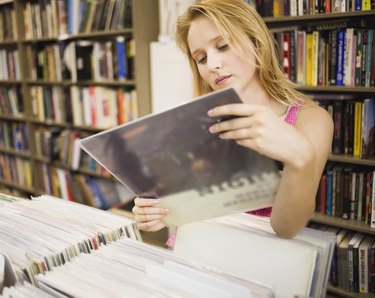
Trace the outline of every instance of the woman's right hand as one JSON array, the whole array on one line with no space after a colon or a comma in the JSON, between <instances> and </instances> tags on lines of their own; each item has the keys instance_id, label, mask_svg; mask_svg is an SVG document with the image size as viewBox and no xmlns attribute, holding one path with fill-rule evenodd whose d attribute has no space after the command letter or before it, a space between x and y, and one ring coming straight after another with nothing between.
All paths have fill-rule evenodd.
<instances>
[{"instance_id":1,"label":"woman's right hand","mask_svg":"<svg viewBox=\"0 0 375 298\"><path fill-rule=\"evenodd\" d=\"M135 206L133 207L132 211L135 217L134 217L137 226L140 230L152 232L157 231L167 226L163 219L170 211L168 208L163 208L155 206L158 202L158 199L151 199L147 198L137 197L134 201Z\"/></svg>"}]
</instances>

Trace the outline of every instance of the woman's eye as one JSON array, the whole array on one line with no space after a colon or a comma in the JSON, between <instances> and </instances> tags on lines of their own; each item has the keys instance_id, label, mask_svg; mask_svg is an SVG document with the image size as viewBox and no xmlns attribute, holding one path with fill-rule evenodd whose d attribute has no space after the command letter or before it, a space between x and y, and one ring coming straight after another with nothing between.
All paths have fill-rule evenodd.
<instances>
[{"instance_id":1,"label":"woman's eye","mask_svg":"<svg viewBox=\"0 0 375 298\"><path fill-rule=\"evenodd\" d=\"M197 59L197 63L200 64L204 64L206 61L207 57L205 55L204 57Z\"/></svg>"},{"instance_id":2,"label":"woman's eye","mask_svg":"<svg viewBox=\"0 0 375 298\"><path fill-rule=\"evenodd\" d=\"M224 50L228 49L229 45L228 47L228 44L225 44L220 46L217 48L221 51L225 51Z\"/></svg>"}]
</instances>

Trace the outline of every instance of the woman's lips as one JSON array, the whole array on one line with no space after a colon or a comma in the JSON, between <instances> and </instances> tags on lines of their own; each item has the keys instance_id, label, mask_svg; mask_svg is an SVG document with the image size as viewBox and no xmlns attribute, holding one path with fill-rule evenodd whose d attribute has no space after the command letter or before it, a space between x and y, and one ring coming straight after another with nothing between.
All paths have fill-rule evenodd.
<instances>
[{"instance_id":1,"label":"woman's lips","mask_svg":"<svg viewBox=\"0 0 375 298\"><path fill-rule=\"evenodd\" d=\"M216 79L215 78L215 83L216 85L220 85L226 83L226 81L232 76L230 75L226 76L222 76Z\"/></svg>"}]
</instances>

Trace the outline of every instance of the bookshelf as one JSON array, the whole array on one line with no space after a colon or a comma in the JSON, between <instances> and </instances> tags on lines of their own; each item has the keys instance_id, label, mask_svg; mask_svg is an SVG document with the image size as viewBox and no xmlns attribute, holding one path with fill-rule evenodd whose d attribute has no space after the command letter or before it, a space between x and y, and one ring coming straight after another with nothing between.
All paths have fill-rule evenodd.
<instances>
[{"instance_id":1,"label":"bookshelf","mask_svg":"<svg viewBox=\"0 0 375 298\"><path fill-rule=\"evenodd\" d=\"M362 10L354 11L349 6L355 1L342 1L348 7L340 11L324 13L324 6L319 14L319 1L314 3L318 5L299 14L297 5L303 1L290 1L286 2L275 0L273 1L265 1L255 8L264 16L265 22L274 34L278 46L281 64L289 78L297 84L298 90L309 95L320 104L332 112L332 116L335 117L332 107L327 108L327 102L332 103L338 101L342 102L345 107L349 101L363 102L367 98L375 98L375 87L373 83L356 83L353 77L350 82L331 82L329 63L324 63L316 65L318 69L314 70L318 77L315 81L307 81L307 77L298 77L298 49L294 49L295 60L293 65L293 55L289 52L287 57L282 46L286 39L283 35L283 32L294 32L296 37L294 46L298 46L298 31L304 31L303 36L311 32L318 31L319 43L325 40L325 46L322 51L317 54L324 57L316 60L328 60L325 55L332 53L332 48L329 44L329 31L337 31L342 27L346 33L347 28L375 29L375 13L373 1L368 1L369 5L373 5L372 10ZM375 236L375 229L370 227L371 215L366 215L366 219L343 219L342 214L326 215L326 206L322 207L323 211L319 210L320 206L320 197L318 192L317 205L317 210L311 219L310 224L322 227L334 227ZM338 165L343 168L350 167L354 170L375 173L375 157L365 159L348 151L347 148L341 148L342 153L332 150L326 165ZM327 297L375 297L375 293L359 293L335 286L328 285ZM336 1L324 1L324 5L330 2L332 11ZM344 139L346 126L344 126L340 136ZM287 8L283 5L291 5L296 4L294 11L292 7ZM289 60L287 64L283 65L283 60L286 56ZM287 48L291 51L293 45L289 43ZM319 77L319 66L323 74ZM341 141L336 138L333 143ZM374 53L374 47L371 47L372 53ZM319 45L315 49L319 52ZM304 1L308 4L313 1ZM294 66L294 72L290 69ZM291 33L290 39L294 38Z\"/></svg>"},{"instance_id":2,"label":"bookshelf","mask_svg":"<svg viewBox=\"0 0 375 298\"><path fill-rule=\"evenodd\" d=\"M46 193L61 197L65 194L69 199L88 203L84 196L94 195L92 189L81 184L89 180L95 183L115 182L109 175L84 153L77 150L77 140L151 112L149 44L158 38L158 2L153 0L114 0L92 1L43 0L39 1L14 0L12 1L0 1L0 19L4 25L0 30L0 104L0 188L22 195L40 195ZM66 190L62 189L61 179L65 180ZM85 113L85 107L90 107L90 113ZM78 183L77 175L82 183Z\"/></svg>"}]
</instances>

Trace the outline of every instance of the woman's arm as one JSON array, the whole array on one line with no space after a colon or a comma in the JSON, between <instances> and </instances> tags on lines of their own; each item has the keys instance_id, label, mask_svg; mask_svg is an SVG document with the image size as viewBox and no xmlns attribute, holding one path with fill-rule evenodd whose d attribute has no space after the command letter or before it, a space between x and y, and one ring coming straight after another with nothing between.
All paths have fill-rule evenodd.
<instances>
[{"instance_id":1,"label":"woman's arm","mask_svg":"<svg viewBox=\"0 0 375 298\"><path fill-rule=\"evenodd\" d=\"M241 104L234 104L215 108L209 112L209 116L233 115L240 116L235 119L213 125L209 130L213 133L219 133L219 137L223 139L234 140L240 145L247 147L273 159L281 161L284 165L283 172L275 199L271 216L271 225L278 236L288 238L292 237L302 229L309 219L315 207L315 198L321 175L331 147L333 131L333 123L329 114L323 109L317 106L312 106L301 109L296 125L292 127L265 106Z\"/></svg>"}]
</instances>

